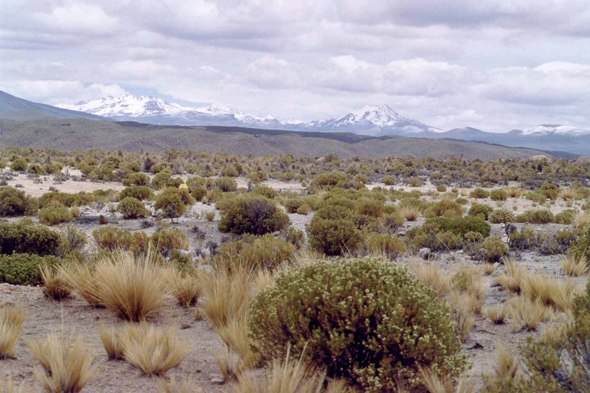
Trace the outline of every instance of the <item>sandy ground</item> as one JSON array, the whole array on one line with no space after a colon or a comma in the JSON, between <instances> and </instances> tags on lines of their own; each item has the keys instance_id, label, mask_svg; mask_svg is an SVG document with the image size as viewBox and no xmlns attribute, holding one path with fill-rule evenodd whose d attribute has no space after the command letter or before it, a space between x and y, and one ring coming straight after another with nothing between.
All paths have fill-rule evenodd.
<instances>
[{"instance_id":1,"label":"sandy ground","mask_svg":"<svg viewBox=\"0 0 590 393\"><path fill-rule=\"evenodd\" d=\"M27 311L27 319L23 326L23 333L17 347L16 359L0 360L0 381L11 375L13 381L31 388L39 386L33 378L33 369L39 366L27 349L27 341L44 337L49 333L62 333L67 337L82 337L86 345L96 356L96 363L99 368L98 376L83 390L88 393L143 392L158 392L158 379L141 375L138 369L123 361L109 361L103 348L98 333L99 326L113 326L121 329L125 324L109 310L92 308L82 299L75 298L61 302L45 299L40 287L23 287L0 283L0 299L2 303L21 307ZM154 324L174 327L177 331L179 338L191 346L189 354L179 367L169 371L167 377L176 376L177 379L183 376L192 377L203 392L228 392L232 389L229 384L221 385L216 384L211 380L222 377L215 362L215 355L224 350L224 343L206 321L195 321L193 317L194 309L184 309L177 305L174 298L168 296L166 306L163 313L152 320Z\"/></svg>"}]
</instances>

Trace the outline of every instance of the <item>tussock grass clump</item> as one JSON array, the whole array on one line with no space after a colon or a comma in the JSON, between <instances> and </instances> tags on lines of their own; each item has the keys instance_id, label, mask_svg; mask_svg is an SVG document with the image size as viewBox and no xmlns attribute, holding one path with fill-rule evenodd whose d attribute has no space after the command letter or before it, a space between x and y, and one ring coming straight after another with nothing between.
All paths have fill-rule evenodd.
<instances>
[{"instance_id":1,"label":"tussock grass clump","mask_svg":"<svg viewBox=\"0 0 590 393\"><path fill-rule=\"evenodd\" d=\"M420 210L418 208L412 207L404 207L399 210L399 214L403 217L408 221L415 221L419 218L420 214Z\"/></svg>"},{"instance_id":2,"label":"tussock grass clump","mask_svg":"<svg viewBox=\"0 0 590 393\"><path fill-rule=\"evenodd\" d=\"M330 381L324 391L324 386L326 383L326 376L325 372L318 371L306 365L301 359L297 361L290 359L288 350L286 359L283 361L275 359L267 370L265 374L260 378L251 372L242 373L239 377L239 381L234 390L237 393L316 393L320 392L333 393L351 393L355 391L350 388L341 380L336 380Z\"/></svg>"},{"instance_id":3,"label":"tussock grass clump","mask_svg":"<svg viewBox=\"0 0 590 393\"><path fill-rule=\"evenodd\" d=\"M587 258L584 254L578 256L574 254L569 254L561 259L561 264L563 269L567 276L574 277L584 276L587 275L590 269Z\"/></svg>"},{"instance_id":4,"label":"tussock grass clump","mask_svg":"<svg viewBox=\"0 0 590 393\"><path fill-rule=\"evenodd\" d=\"M120 335L116 332L114 328L101 327L99 330L99 334L105 350L107 354L109 360L123 360L124 358L123 344Z\"/></svg>"},{"instance_id":5,"label":"tussock grass clump","mask_svg":"<svg viewBox=\"0 0 590 393\"><path fill-rule=\"evenodd\" d=\"M505 258L504 263L508 274L503 274L497 277L496 278L496 282L500 285L506 288L509 292L514 293L520 293L526 279L527 275L526 268L518 265L515 259L511 258Z\"/></svg>"},{"instance_id":6,"label":"tussock grass clump","mask_svg":"<svg viewBox=\"0 0 590 393\"><path fill-rule=\"evenodd\" d=\"M552 278L544 274L533 274L526 277L522 291L522 295L527 297L534 301L538 300L545 305L553 307L561 311L572 310L574 303L574 298L578 290L577 284L571 280L565 280L560 284L556 278Z\"/></svg>"},{"instance_id":7,"label":"tussock grass clump","mask_svg":"<svg viewBox=\"0 0 590 393\"><path fill-rule=\"evenodd\" d=\"M76 262L75 261L64 264L58 267L58 271L60 276L68 286L75 289L79 295L87 301L92 307L104 307L98 289L98 285L95 278L95 273L94 266L89 264Z\"/></svg>"},{"instance_id":8,"label":"tussock grass clump","mask_svg":"<svg viewBox=\"0 0 590 393\"><path fill-rule=\"evenodd\" d=\"M451 282L450 280L441 269L432 264L425 264L421 258L412 258L409 262L409 267L419 281L423 284L435 290L439 297L443 297L450 293L451 287Z\"/></svg>"},{"instance_id":9,"label":"tussock grass clump","mask_svg":"<svg viewBox=\"0 0 590 393\"><path fill-rule=\"evenodd\" d=\"M588 226L589 223L590 225L590 213L584 212L579 212L575 214L574 219L577 224L582 228Z\"/></svg>"},{"instance_id":10,"label":"tussock grass clump","mask_svg":"<svg viewBox=\"0 0 590 393\"><path fill-rule=\"evenodd\" d=\"M71 293L71 288L68 284L63 278L60 271L46 265L41 265L39 269L40 271L41 278L43 282L43 292L46 297L51 298L57 300L62 300L70 297Z\"/></svg>"},{"instance_id":11,"label":"tussock grass clump","mask_svg":"<svg viewBox=\"0 0 590 393\"><path fill-rule=\"evenodd\" d=\"M504 305L493 305L495 306L486 307L483 312L485 316L486 316L495 324L503 324L509 316L509 308Z\"/></svg>"},{"instance_id":12,"label":"tussock grass clump","mask_svg":"<svg viewBox=\"0 0 590 393\"><path fill-rule=\"evenodd\" d=\"M253 276L251 272L241 269L236 269L231 272L224 270L203 274L201 278L201 284L205 301L203 309L205 316L212 326L217 329L227 326L230 321L235 318L241 319L245 319L249 309L253 296L251 285L253 281Z\"/></svg>"},{"instance_id":13,"label":"tussock grass clump","mask_svg":"<svg viewBox=\"0 0 590 393\"><path fill-rule=\"evenodd\" d=\"M10 307L0 307L0 359L5 358L13 358L15 354L16 345L20 336L23 324L26 319L26 314L24 310L20 308Z\"/></svg>"},{"instance_id":14,"label":"tussock grass clump","mask_svg":"<svg viewBox=\"0 0 590 393\"><path fill-rule=\"evenodd\" d=\"M179 365L184 359L190 351L190 344L178 340L176 332L173 328L160 328L149 325L144 322L140 324L131 324L126 327L121 337L123 349L126 361L139 369L143 374L161 376L165 375L170 369Z\"/></svg>"},{"instance_id":15,"label":"tussock grass clump","mask_svg":"<svg viewBox=\"0 0 590 393\"><path fill-rule=\"evenodd\" d=\"M429 369L420 368L420 377L429 393L474 393L476 390L476 386L473 380L463 377L456 381L454 379L447 376L439 377L436 373Z\"/></svg>"},{"instance_id":16,"label":"tussock grass clump","mask_svg":"<svg viewBox=\"0 0 590 393\"><path fill-rule=\"evenodd\" d=\"M510 308L510 314L513 320L513 331L520 331L525 328L529 330L534 330L538 327L539 323L546 322L552 320L555 314L553 309L544 305L539 299L532 301L530 298L522 296L516 296L509 301L508 304Z\"/></svg>"},{"instance_id":17,"label":"tussock grass clump","mask_svg":"<svg viewBox=\"0 0 590 393\"><path fill-rule=\"evenodd\" d=\"M0 380L0 393L24 393L25 391L24 387L22 385L17 387L15 383L13 381L11 377L9 377L5 380Z\"/></svg>"},{"instance_id":18,"label":"tussock grass clump","mask_svg":"<svg viewBox=\"0 0 590 393\"><path fill-rule=\"evenodd\" d=\"M168 269L167 276L168 283L172 291L172 293L182 307L188 307L196 305L201 295L201 286L198 277L188 274L183 273L174 269Z\"/></svg>"},{"instance_id":19,"label":"tussock grass clump","mask_svg":"<svg viewBox=\"0 0 590 393\"><path fill-rule=\"evenodd\" d=\"M202 389L197 387L197 380L194 378L189 378L183 377L177 380L173 375L169 381L160 378L158 382L159 386L159 393L202 393Z\"/></svg>"},{"instance_id":20,"label":"tussock grass clump","mask_svg":"<svg viewBox=\"0 0 590 393\"><path fill-rule=\"evenodd\" d=\"M158 265L150 255L136 258L130 253L115 253L112 258L103 258L96 263L94 275L100 303L117 313L123 319L136 322L144 320L158 313L164 307L164 298L168 291L166 276L166 269L162 266Z\"/></svg>"},{"instance_id":21,"label":"tussock grass clump","mask_svg":"<svg viewBox=\"0 0 590 393\"><path fill-rule=\"evenodd\" d=\"M81 391L95 376L97 372L97 368L93 365L94 357L85 347L83 341L80 337L76 341L72 341L60 335L54 334L49 334L46 338L36 340L29 342L29 348L32 354L42 367L36 369L34 374L36 379L40 382L45 390L52 393L76 393Z\"/></svg>"}]
</instances>

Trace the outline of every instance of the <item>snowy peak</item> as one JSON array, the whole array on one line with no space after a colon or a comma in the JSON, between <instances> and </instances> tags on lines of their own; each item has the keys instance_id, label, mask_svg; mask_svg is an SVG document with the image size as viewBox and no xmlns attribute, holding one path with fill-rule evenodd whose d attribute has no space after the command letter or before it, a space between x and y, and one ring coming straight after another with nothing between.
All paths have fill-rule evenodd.
<instances>
[{"instance_id":1,"label":"snowy peak","mask_svg":"<svg viewBox=\"0 0 590 393\"><path fill-rule=\"evenodd\" d=\"M400 121L406 120L387 105L379 106L366 105L338 120L344 120L353 122L368 121L378 126L390 126L395 124Z\"/></svg>"},{"instance_id":2,"label":"snowy peak","mask_svg":"<svg viewBox=\"0 0 590 393\"><path fill-rule=\"evenodd\" d=\"M551 124L542 124L537 126L528 128L521 131L520 135L527 136L539 136L554 135L575 136L586 135L590 134L590 130L587 130L572 126L561 125Z\"/></svg>"},{"instance_id":3,"label":"snowy peak","mask_svg":"<svg viewBox=\"0 0 590 393\"><path fill-rule=\"evenodd\" d=\"M109 96L86 102L80 102L76 104L59 104L55 106L60 108L85 112L106 117L130 117L135 118L140 117L162 115L175 115L191 109L175 104L170 104L159 98L149 96L136 96L129 94L116 96Z\"/></svg>"}]
</instances>

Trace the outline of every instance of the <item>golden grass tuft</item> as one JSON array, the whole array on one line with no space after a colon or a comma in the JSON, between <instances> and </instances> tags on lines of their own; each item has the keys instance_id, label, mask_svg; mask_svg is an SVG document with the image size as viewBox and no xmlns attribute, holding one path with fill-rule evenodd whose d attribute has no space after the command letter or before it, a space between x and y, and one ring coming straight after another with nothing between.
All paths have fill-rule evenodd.
<instances>
[{"instance_id":1,"label":"golden grass tuft","mask_svg":"<svg viewBox=\"0 0 590 393\"><path fill-rule=\"evenodd\" d=\"M230 320L226 326L215 329L229 349L239 355L242 367L247 368L254 366L258 359L257 354L252 351L247 336L247 318L241 319L234 318Z\"/></svg>"},{"instance_id":2,"label":"golden grass tuft","mask_svg":"<svg viewBox=\"0 0 590 393\"><path fill-rule=\"evenodd\" d=\"M26 313L22 308L12 307L0 307L0 359L5 358L13 358L15 355L16 345L20 336L23 324L26 319Z\"/></svg>"},{"instance_id":3,"label":"golden grass tuft","mask_svg":"<svg viewBox=\"0 0 590 393\"><path fill-rule=\"evenodd\" d=\"M13 381L11 377L9 377L5 380L0 380L0 393L24 393L25 391L24 387L22 385L17 387L15 383Z\"/></svg>"},{"instance_id":4,"label":"golden grass tuft","mask_svg":"<svg viewBox=\"0 0 590 393\"><path fill-rule=\"evenodd\" d=\"M410 207L404 207L399 210L399 214L403 217L408 221L416 221L420 216L420 211L418 208Z\"/></svg>"},{"instance_id":5,"label":"golden grass tuft","mask_svg":"<svg viewBox=\"0 0 590 393\"><path fill-rule=\"evenodd\" d=\"M456 272L451 282L453 289L460 292L467 297L471 297L474 306L473 311L478 314L481 312L484 297L489 285L488 279L483 277L483 270L478 267L470 265L462 265Z\"/></svg>"},{"instance_id":6,"label":"golden grass tuft","mask_svg":"<svg viewBox=\"0 0 590 393\"><path fill-rule=\"evenodd\" d=\"M124 354L122 341L120 336L113 327L109 328L105 327L101 327L99 330L99 335L103 344L103 346L107 354L109 360L124 360Z\"/></svg>"},{"instance_id":7,"label":"golden grass tuft","mask_svg":"<svg viewBox=\"0 0 590 393\"><path fill-rule=\"evenodd\" d=\"M509 308L504 305L496 305L490 306L485 308L483 312L485 316L486 316L495 324L504 324L506 320L509 316Z\"/></svg>"},{"instance_id":8,"label":"golden grass tuft","mask_svg":"<svg viewBox=\"0 0 590 393\"><path fill-rule=\"evenodd\" d=\"M173 328L160 328L143 323L137 324L130 324L125 328L121 337L123 350L126 361L139 369L143 374L150 375L163 376L168 370L179 365L184 359L190 351L190 344L178 340L176 332Z\"/></svg>"},{"instance_id":9,"label":"golden grass tuft","mask_svg":"<svg viewBox=\"0 0 590 393\"><path fill-rule=\"evenodd\" d=\"M100 298L93 265L74 261L65 264L59 267L58 270L60 276L68 286L75 289L81 297L85 299L92 307L105 307L102 303L102 299Z\"/></svg>"},{"instance_id":10,"label":"golden grass tuft","mask_svg":"<svg viewBox=\"0 0 590 393\"><path fill-rule=\"evenodd\" d=\"M504 263L508 274L503 274L497 277L496 278L496 283L506 288L509 292L514 293L519 293L521 291L527 276L526 268L522 267L517 264L515 259L511 258L505 258Z\"/></svg>"},{"instance_id":11,"label":"golden grass tuft","mask_svg":"<svg viewBox=\"0 0 590 393\"><path fill-rule=\"evenodd\" d=\"M456 323L457 333L461 338L462 342L465 342L475 322L475 310L478 306L478 301L474 296L456 291L451 292L450 307L454 315Z\"/></svg>"},{"instance_id":12,"label":"golden grass tuft","mask_svg":"<svg viewBox=\"0 0 590 393\"><path fill-rule=\"evenodd\" d=\"M37 361L41 364L42 368L37 368L34 373L35 377L42 385L47 392L56 393L76 393L81 391L95 376L97 372L97 368L93 365L94 357L84 345L83 339L79 338L73 342L66 338L56 334L50 334L45 338L32 341L28 344L30 351Z\"/></svg>"},{"instance_id":13,"label":"golden grass tuft","mask_svg":"<svg viewBox=\"0 0 590 393\"><path fill-rule=\"evenodd\" d=\"M590 267L588 264L587 256L583 255L579 258L574 254L569 254L561 259L561 265L566 275L571 277L575 277L584 276L588 274Z\"/></svg>"},{"instance_id":14,"label":"golden grass tuft","mask_svg":"<svg viewBox=\"0 0 590 393\"><path fill-rule=\"evenodd\" d=\"M424 385L429 393L474 393L476 390L474 381L463 377L456 381L452 378L447 376L439 377L436 373L429 369L420 368L419 375Z\"/></svg>"},{"instance_id":15,"label":"golden grass tuft","mask_svg":"<svg viewBox=\"0 0 590 393\"><path fill-rule=\"evenodd\" d=\"M239 374L238 381L234 389L234 393L317 393L323 391L327 393L351 393L355 391L350 388L341 380L330 381L324 391L323 388L326 383L326 377L325 373L316 370L308 366L300 360L298 361L291 360L288 351L285 361L274 360L263 376L259 377L253 372L246 372Z\"/></svg>"},{"instance_id":16,"label":"golden grass tuft","mask_svg":"<svg viewBox=\"0 0 590 393\"><path fill-rule=\"evenodd\" d=\"M201 288L198 277L188 274L184 274L176 269L172 268L167 270L167 280L172 292L172 293L182 307L188 307L196 305L201 295Z\"/></svg>"},{"instance_id":17,"label":"golden grass tuft","mask_svg":"<svg viewBox=\"0 0 590 393\"><path fill-rule=\"evenodd\" d=\"M149 255L136 258L130 253L118 253L113 255L113 259L103 258L97 262L95 268L98 296L100 303L117 313L123 319L136 322L142 321L160 312L164 305L164 298L168 291L166 276L166 268L157 264Z\"/></svg>"},{"instance_id":18,"label":"golden grass tuft","mask_svg":"<svg viewBox=\"0 0 590 393\"><path fill-rule=\"evenodd\" d=\"M491 275L494 273L498 265L498 263L486 263L482 265L482 270L483 274L490 276Z\"/></svg>"},{"instance_id":19,"label":"golden grass tuft","mask_svg":"<svg viewBox=\"0 0 590 393\"><path fill-rule=\"evenodd\" d=\"M221 353L215 354L215 361L222 375L225 382L234 381L238 380L239 375L244 371L242 364L239 357L229 349Z\"/></svg>"},{"instance_id":20,"label":"golden grass tuft","mask_svg":"<svg viewBox=\"0 0 590 393\"><path fill-rule=\"evenodd\" d=\"M575 214L575 218L574 219L577 224L581 227L585 227L589 225L590 223L590 213L584 212L579 212Z\"/></svg>"},{"instance_id":21,"label":"golden grass tuft","mask_svg":"<svg viewBox=\"0 0 590 393\"><path fill-rule=\"evenodd\" d=\"M508 351L505 347L506 346L499 344L496 350L496 356L497 360L495 368L495 374L498 379L507 380L514 380L518 374L519 368L519 364L514 354Z\"/></svg>"},{"instance_id":22,"label":"golden grass tuft","mask_svg":"<svg viewBox=\"0 0 590 393\"><path fill-rule=\"evenodd\" d=\"M556 278L552 278L544 274L531 274L526 277L522 290L522 295L527 297L533 301L539 300L542 304L553 307L561 311L566 311L572 309L575 296L579 289L576 282L572 280L565 280L560 284Z\"/></svg>"},{"instance_id":23,"label":"golden grass tuft","mask_svg":"<svg viewBox=\"0 0 590 393\"><path fill-rule=\"evenodd\" d=\"M158 380L159 388L159 393L201 393L203 390L197 387L197 378L188 378L184 377L179 380L177 380L173 375L169 382L162 378Z\"/></svg>"},{"instance_id":24,"label":"golden grass tuft","mask_svg":"<svg viewBox=\"0 0 590 393\"><path fill-rule=\"evenodd\" d=\"M242 269L234 269L231 273L221 268L221 270L203 274L201 277L201 284L205 302L203 308L204 315L214 328L217 329L227 326L232 319L245 319L254 295L252 289L253 274L249 271Z\"/></svg>"},{"instance_id":25,"label":"golden grass tuft","mask_svg":"<svg viewBox=\"0 0 590 393\"><path fill-rule=\"evenodd\" d=\"M60 271L45 265L39 267L41 277L43 282L43 292L46 297L57 300L62 300L70 297L71 293L71 288L67 281L63 279Z\"/></svg>"},{"instance_id":26,"label":"golden grass tuft","mask_svg":"<svg viewBox=\"0 0 590 393\"><path fill-rule=\"evenodd\" d=\"M409 268L420 282L436 291L441 299L451 292L451 284L450 280L443 271L432 264L425 264L423 260L419 258L411 258L408 263Z\"/></svg>"},{"instance_id":27,"label":"golden grass tuft","mask_svg":"<svg viewBox=\"0 0 590 393\"><path fill-rule=\"evenodd\" d=\"M530 298L522 296L517 296L509 300L508 304L510 308L510 315L513 321L513 331L520 331L525 328L529 330L534 330L538 327L539 323L550 321L554 318L554 311L552 308L545 305L539 300L532 301Z\"/></svg>"},{"instance_id":28,"label":"golden grass tuft","mask_svg":"<svg viewBox=\"0 0 590 393\"><path fill-rule=\"evenodd\" d=\"M254 282L255 287L257 291L260 291L274 285L275 281L274 274L268 269L259 269L256 275Z\"/></svg>"}]
</instances>

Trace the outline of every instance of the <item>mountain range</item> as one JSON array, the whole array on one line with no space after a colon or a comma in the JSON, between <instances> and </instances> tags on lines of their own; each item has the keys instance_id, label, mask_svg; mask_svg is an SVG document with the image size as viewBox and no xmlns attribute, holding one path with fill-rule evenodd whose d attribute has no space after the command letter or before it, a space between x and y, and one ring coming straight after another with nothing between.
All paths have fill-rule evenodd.
<instances>
[{"instance_id":1,"label":"mountain range","mask_svg":"<svg viewBox=\"0 0 590 393\"><path fill-rule=\"evenodd\" d=\"M444 131L415 120L403 117L387 105L377 106L364 106L342 117L330 119L306 122L293 119L281 120L270 115L261 116L235 111L224 106L216 105L201 107L189 107L167 102L157 97L136 96L129 94L105 97L100 99L74 104L62 104L53 106L31 102L0 91L0 119L27 121L84 118L94 120L127 121L169 126L217 126L234 128L238 127L265 130L279 130L315 133L341 133L348 132L368 136L407 136L425 139L444 139L486 143L514 147L523 147L555 152L566 152L578 155L590 155L590 131L583 128L554 124L544 124L520 130L512 130L506 133L492 133L469 127Z\"/></svg>"}]
</instances>

